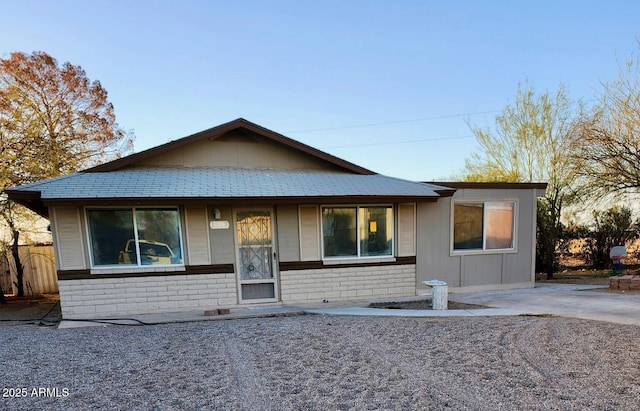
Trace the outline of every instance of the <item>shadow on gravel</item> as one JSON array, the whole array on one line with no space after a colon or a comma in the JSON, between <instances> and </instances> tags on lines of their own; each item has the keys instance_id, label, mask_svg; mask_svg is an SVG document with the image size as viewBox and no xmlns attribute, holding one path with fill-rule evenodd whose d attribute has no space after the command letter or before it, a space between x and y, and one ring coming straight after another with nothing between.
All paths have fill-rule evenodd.
<instances>
[{"instance_id":1,"label":"shadow on gravel","mask_svg":"<svg viewBox=\"0 0 640 411\"><path fill-rule=\"evenodd\" d=\"M20 297L6 296L6 302L0 305L0 326L13 325L20 323L46 323L44 325L56 325L61 319L61 313L59 301L59 296L56 294L48 294L44 295L40 295L24 297Z\"/></svg>"}]
</instances>

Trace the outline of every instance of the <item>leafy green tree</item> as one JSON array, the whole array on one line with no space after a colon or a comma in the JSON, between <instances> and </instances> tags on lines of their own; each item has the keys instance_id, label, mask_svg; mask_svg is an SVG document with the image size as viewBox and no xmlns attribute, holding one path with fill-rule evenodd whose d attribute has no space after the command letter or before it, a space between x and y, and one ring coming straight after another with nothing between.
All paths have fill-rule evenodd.
<instances>
[{"instance_id":1,"label":"leafy green tree","mask_svg":"<svg viewBox=\"0 0 640 411\"><path fill-rule=\"evenodd\" d=\"M536 94L531 87L525 88L520 84L514 103L506 107L495 119L495 128L482 128L473 125L469 125L482 149L466 160L464 173L466 181L533 182L547 182L548 186L545 197L539 203L538 220L539 245L543 245L540 251L546 254L537 259L548 278L553 278L556 259L556 245L561 237L561 214L564 206L574 201L574 176L567 153L575 126L577 104L570 100L564 87L560 87L555 94L548 92Z\"/></svg>"},{"instance_id":2,"label":"leafy green tree","mask_svg":"<svg viewBox=\"0 0 640 411\"><path fill-rule=\"evenodd\" d=\"M77 171L129 152L133 147L133 135L124 131L116 122L113 106L107 99L107 92L98 81L90 81L81 67L67 62L61 65L47 53L38 51L31 54L19 52L11 53L8 59L0 59L0 190L15 186ZM1 218L10 233L9 248L15 260L18 281L16 285L18 296L24 295L23 278L24 268L18 253L21 227L24 223L27 213L23 208L11 203L4 194L0 199L0 210Z\"/></svg>"}]
</instances>

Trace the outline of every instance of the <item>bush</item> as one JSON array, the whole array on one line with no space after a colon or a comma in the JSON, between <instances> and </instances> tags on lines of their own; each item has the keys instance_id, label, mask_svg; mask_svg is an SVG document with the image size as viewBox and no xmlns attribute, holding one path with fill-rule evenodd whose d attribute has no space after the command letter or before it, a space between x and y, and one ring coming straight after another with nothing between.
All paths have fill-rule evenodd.
<instances>
[{"instance_id":1,"label":"bush","mask_svg":"<svg viewBox=\"0 0 640 411\"><path fill-rule=\"evenodd\" d=\"M603 269L609 267L611 263L609 252L612 247L621 245L626 246L630 242L638 237L638 224L632 220L632 214L631 209L627 207L614 206L604 212L600 211L593 211L594 222L591 230L585 238L585 243L583 249L584 258L589 265L595 269Z\"/></svg>"}]
</instances>

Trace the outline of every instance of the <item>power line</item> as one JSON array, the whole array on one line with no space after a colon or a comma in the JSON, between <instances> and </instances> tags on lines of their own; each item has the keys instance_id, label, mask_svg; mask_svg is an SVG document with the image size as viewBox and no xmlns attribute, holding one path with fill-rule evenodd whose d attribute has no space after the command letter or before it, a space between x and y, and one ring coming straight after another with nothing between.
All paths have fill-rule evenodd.
<instances>
[{"instance_id":1,"label":"power line","mask_svg":"<svg viewBox=\"0 0 640 411\"><path fill-rule=\"evenodd\" d=\"M465 135L463 136L441 137L436 138L420 139L412 140L394 141L375 143L352 144L348 145L330 146L326 146L320 148L324 149L347 148L359 147L374 146L388 145L403 144L414 143L427 142L448 140L461 139L472 138L476 136L470 135Z\"/></svg>"},{"instance_id":2,"label":"power line","mask_svg":"<svg viewBox=\"0 0 640 411\"><path fill-rule=\"evenodd\" d=\"M362 124L318 129L308 129L288 131L282 132L285 134L300 133L322 131L338 130L347 129L358 128L373 127L387 125L407 123L442 119L471 116L499 112L503 110L490 110L488 111L467 113L428 117L421 118L375 123Z\"/></svg>"}]
</instances>

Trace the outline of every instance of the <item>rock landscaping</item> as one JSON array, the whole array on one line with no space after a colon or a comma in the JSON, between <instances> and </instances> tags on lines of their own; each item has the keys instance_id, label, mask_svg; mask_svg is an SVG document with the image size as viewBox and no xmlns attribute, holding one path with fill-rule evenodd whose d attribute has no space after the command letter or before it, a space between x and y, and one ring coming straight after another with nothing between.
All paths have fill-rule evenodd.
<instances>
[{"instance_id":1,"label":"rock landscaping","mask_svg":"<svg viewBox=\"0 0 640 411\"><path fill-rule=\"evenodd\" d=\"M0 401L1 410L198 410L491 410L631 410L640 408L640 371L636 359L640 353L640 327L567 318L493 317L466 319L412 319L392 317L335 317L320 315L310 315L143 326L114 326L59 330L31 325L0 327L0 361L3 365L3 385L7 389Z\"/></svg>"}]
</instances>

